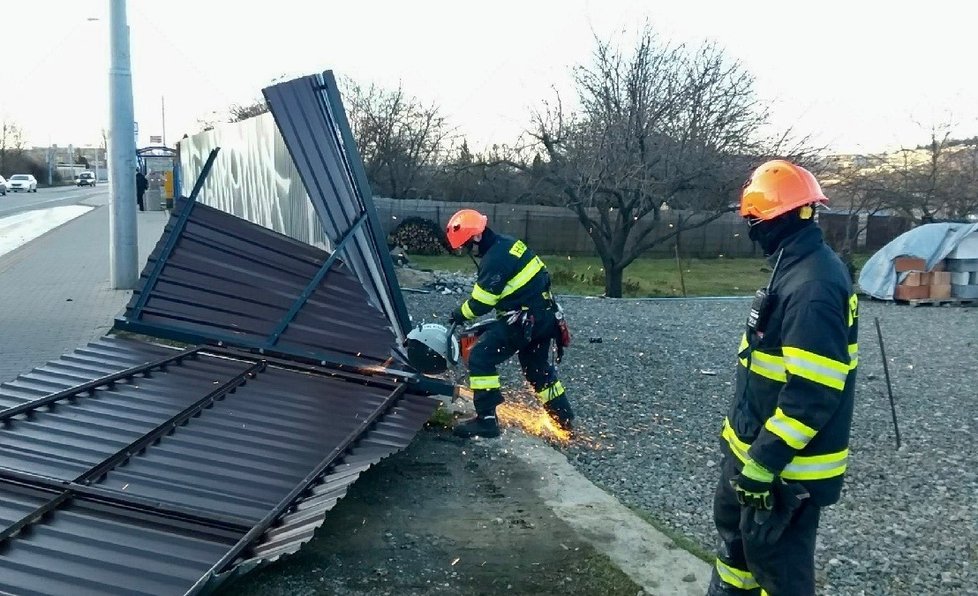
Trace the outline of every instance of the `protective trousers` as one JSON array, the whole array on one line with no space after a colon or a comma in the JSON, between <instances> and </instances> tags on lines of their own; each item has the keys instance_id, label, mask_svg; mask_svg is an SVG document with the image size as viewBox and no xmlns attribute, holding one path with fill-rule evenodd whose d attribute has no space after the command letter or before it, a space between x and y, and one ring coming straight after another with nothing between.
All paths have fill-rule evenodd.
<instances>
[{"instance_id":1,"label":"protective trousers","mask_svg":"<svg viewBox=\"0 0 978 596\"><path fill-rule=\"evenodd\" d=\"M551 311L539 311L534 313L532 329L526 332L520 324L509 325L503 320L499 320L480 336L469 356L470 387L473 391L476 413L481 416L492 415L499 404L503 402L500 380L497 367L517 353L524 376L531 384L541 402L545 403L564 394L563 386L556 377L556 371L548 359L550 344L556 332L556 319Z\"/></svg>"},{"instance_id":2,"label":"protective trousers","mask_svg":"<svg viewBox=\"0 0 978 596\"><path fill-rule=\"evenodd\" d=\"M731 596L767 594L771 596L815 596L814 555L820 508L808 500L796 511L780 539L773 545L752 544L742 539L740 527L741 506L729 481L739 473L733 458L724 448L725 456L714 501L714 519L722 544L714 568L708 596Z\"/></svg>"}]
</instances>

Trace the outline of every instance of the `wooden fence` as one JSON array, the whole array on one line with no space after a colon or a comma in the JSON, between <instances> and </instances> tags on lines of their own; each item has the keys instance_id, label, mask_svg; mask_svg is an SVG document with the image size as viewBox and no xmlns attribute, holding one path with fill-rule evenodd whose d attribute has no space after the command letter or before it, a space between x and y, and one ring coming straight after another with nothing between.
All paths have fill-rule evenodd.
<instances>
[{"instance_id":1,"label":"wooden fence","mask_svg":"<svg viewBox=\"0 0 978 596\"><path fill-rule=\"evenodd\" d=\"M487 215L491 226L494 230L523 239L539 254L595 255L594 243L574 212L564 208L535 205L471 203L375 198L376 209L386 233L390 233L405 219L415 217L425 218L444 226L450 216L460 208L474 208ZM747 227L736 214L726 214L719 219L703 226L685 231L678 238L671 238L647 251L647 256L673 256L677 240L683 256L704 258L757 256L758 252L747 237ZM665 211L652 234L661 237L673 232L679 215Z\"/></svg>"}]
</instances>

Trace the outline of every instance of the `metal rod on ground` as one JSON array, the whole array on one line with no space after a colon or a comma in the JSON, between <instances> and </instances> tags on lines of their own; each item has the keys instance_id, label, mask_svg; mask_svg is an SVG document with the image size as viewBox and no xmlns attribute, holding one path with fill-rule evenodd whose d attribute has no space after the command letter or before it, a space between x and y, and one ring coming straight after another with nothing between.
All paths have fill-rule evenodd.
<instances>
[{"instance_id":1,"label":"metal rod on ground","mask_svg":"<svg viewBox=\"0 0 978 596\"><path fill-rule=\"evenodd\" d=\"M897 449L900 449L901 443L900 433L898 426L894 399L892 391L891 382L888 367L888 363L885 351L882 333L879 318L875 317L875 324L877 332L883 364L886 384L891 407L891 411L895 432Z\"/></svg>"},{"instance_id":2,"label":"metal rod on ground","mask_svg":"<svg viewBox=\"0 0 978 596\"><path fill-rule=\"evenodd\" d=\"M680 279L682 292L684 298L687 297L687 294L684 281L684 276L679 253L678 242L674 246L677 265L679 272Z\"/></svg>"}]
</instances>

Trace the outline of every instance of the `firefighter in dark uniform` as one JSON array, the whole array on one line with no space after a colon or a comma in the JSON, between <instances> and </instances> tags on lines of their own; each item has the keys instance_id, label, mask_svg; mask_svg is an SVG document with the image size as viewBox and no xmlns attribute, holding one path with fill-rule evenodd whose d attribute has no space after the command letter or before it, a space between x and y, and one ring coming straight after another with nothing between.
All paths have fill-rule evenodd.
<instances>
[{"instance_id":1,"label":"firefighter in dark uniform","mask_svg":"<svg viewBox=\"0 0 978 596\"><path fill-rule=\"evenodd\" d=\"M773 159L756 169L742 192L740 214L748 220L750 238L761 246L773 269L768 287L756 293L738 353L739 362L735 397L721 430L724 456L714 502L715 523L722 543L708 591L709 596L755 594L782 596L815 595L814 553L820 509L838 501L848 460L848 444L854 401L854 384L858 358L857 343L858 306L845 265L826 244L814 220L814 207L828 202L813 174L787 161Z\"/></svg>"},{"instance_id":2,"label":"firefighter in dark uniform","mask_svg":"<svg viewBox=\"0 0 978 596\"><path fill-rule=\"evenodd\" d=\"M447 224L446 235L452 250L466 248L481 258L477 280L470 298L452 312L449 322L460 325L496 309L497 321L479 337L469 356L470 387L473 391L476 416L456 426L453 434L464 437L497 437L500 433L494 410L503 400L497 366L517 354L525 377L531 384L545 409L558 425L570 429L574 415L564 388L548 358L551 344L559 335L556 305L550 293L550 276L542 260L521 241L492 231L487 225L487 217L475 210L463 209L454 214Z\"/></svg>"}]
</instances>

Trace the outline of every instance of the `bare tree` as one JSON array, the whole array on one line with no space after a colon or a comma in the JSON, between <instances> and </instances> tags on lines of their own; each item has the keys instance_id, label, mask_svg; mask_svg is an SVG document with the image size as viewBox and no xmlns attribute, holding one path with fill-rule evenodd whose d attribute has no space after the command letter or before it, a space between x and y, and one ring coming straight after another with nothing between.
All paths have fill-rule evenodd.
<instances>
[{"instance_id":1,"label":"bare tree","mask_svg":"<svg viewBox=\"0 0 978 596\"><path fill-rule=\"evenodd\" d=\"M864 184L878 189L885 206L906 217L916 225L946 219L963 219L978 213L978 139L958 140L952 137L954 125L949 121L929 126L928 143L912 148L903 148L860 175Z\"/></svg>"},{"instance_id":2,"label":"bare tree","mask_svg":"<svg viewBox=\"0 0 978 596\"><path fill-rule=\"evenodd\" d=\"M978 216L978 143L973 140L951 148L948 152L947 160L946 193L945 213L947 218L961 220L971 217Z\"/></svg>"},{"instance_id":3,"label":"bare tree","mask_svg":"<svg viewBox=\"0 0 978 596\"><path fill-rule=\"evenodd\" d=\"M0 123L0 174L7 176L15 174L32 174L39 180L43 180L47 170L45 165L32 157L26 149L26 142L21 128L15 123L4 121Z\"/></svg>"},{"instance_id":4,"label":"bare tree","mask_svg":"<svg viewBox=\"0 0 978 596\"><path fill-rule=\"evenodd\" d=\"M264 100L257 100L247 104L234 104L229 109L229 117L228 121L232 123L242 121L259 115L268 112L269 108L267 104Z\"/></svg>"},{"instance_id":5,"label":"bare tree","mask_svg":"<svg viewBox=\"0 0 978 596\"><path fill-rule=\"evenodd\" d=\"M833 245L854 278L856 270L853 257L857 247L858 238L868 229L870 218L887 208L888 189L886 185L886 178L879 175L886 165L885 156L856 156L840 157L823 161L821 170L823 174L823 185L831 198L832 216L844 216L844 230L841 238L834 238Z\"/></svg>"},{"instance_id":6,"label":"bare tree","mask_svg":"<svg viewBox=\"0 0 978 596\"><path fill-rule=\"evenodd\" d=\"M926 145L916 148L902 148L885 167L880 168L878 175L881 183L886 189L886 202L887 206L907 217L916 224L927 223L939 218L944 213L948 198L948 157L953 141L951 137L952 124L948 123L931 125L929 133L930 139Z\"/></svg>"},{"instance_id":7,"label":"bare tree","mask_svg":"<svg viewBox=\"0 0 978 596\"><path fill-rule=\"evenodd\" d=\"M417 198L431 195L430 179L445 157L453 134L437 106L433 104L424 105L419 99L408 95L401 86L391 91L372 84L365 86L348 79L343 82L344 104L365 166L366 172L375 193L393 198Z\"/></svg>"},{"instance_id":8,"label":"bare tree","mask_svg":"<svg viewBox=\"0 0 978 596\"><path fill-rule=\"evenodd\" d=\"M707 224L731 210L749 169L767 155L796 153L787 136L766 140L761 132L767 121L767 110L754 97L752 76L712 44L693 49L661 43L647 25L632 48L624 51L609 42L598 40L592 63L574 69L578 110L565 109L560 97L535 116L524 153L499 162L534 176L538 190L556 204L572 209L592 239L604 266L606 296L621 297L624 269L647 250L661 243L674 242L683 231ZM662 225L664 211L674 214L671 228ZM543 159L531 163L532 152L539 152Z\"/></svg>"},{"instance_id":9,"label":"bare tree","mask_svg":"<svg viewBox=\"0 0 978 596\"><path fill-rule=\"evenodd\" d=\"M14 167L14 161L23 153L24 147L24 139L22 129L15 123L4 120L0 125L0 173L5 172L9 174L9 169Z\"/></svg>"},{"instance_id":10,"label":"bare tree","mask_svg":"<svg viewBox=\"0 0 978 596\"><path fill-rule=\"evenodd\" d=\"M437 177L433 182L433 187L440 198L450 201L466 201L484 203L525 203L540 202L533 184L532 175L510 167L501 167L497 165L511 152L508 147L495 145L479 154L473 154L469 149L467 143L463 140L457 149L451 152L438 171ZM531 164L540 160L538 155L529 159Z\"/></svg>"}]
</instances>

